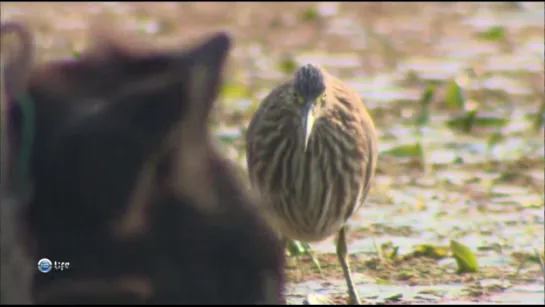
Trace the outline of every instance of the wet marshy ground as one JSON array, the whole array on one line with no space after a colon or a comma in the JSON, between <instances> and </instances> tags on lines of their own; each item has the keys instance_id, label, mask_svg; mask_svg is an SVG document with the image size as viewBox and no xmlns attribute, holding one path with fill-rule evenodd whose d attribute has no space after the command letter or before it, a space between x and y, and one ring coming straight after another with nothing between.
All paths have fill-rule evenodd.
<instances>
[{"instance_id":1,"label":"wet marshy ground","mask_svg":"<svg viewBox=\"0 0 545 307\"><path fill-rule=\"evenodd\" d=\"M89 18L98 14L112 16L161 45L189 42L218 29L230 31L235 41L221 98L213 120L219 147L241 165L241 174L245 177L244 134L249 118L260 100L299 65L308 62L320 64L355 88L360 93L375 121L379 135L380 158L375 182L367 202L350 221L349 252L360 296L367 303L458 303L463 302L544 303L544 138L543 125L545 114L544 73L544 3L152 3L2 3L2 20L24 18L36 32L41 59L74 55L84 46ZM288 260L288 302L301 303L310 293L319 294L334 303L343 303L346 299L344 280L334 252L334 237L312 246L322 265L321 274L306 255ZM451 241L463 245L462 251L452 246Z\"/></svg>"}]
</instances>

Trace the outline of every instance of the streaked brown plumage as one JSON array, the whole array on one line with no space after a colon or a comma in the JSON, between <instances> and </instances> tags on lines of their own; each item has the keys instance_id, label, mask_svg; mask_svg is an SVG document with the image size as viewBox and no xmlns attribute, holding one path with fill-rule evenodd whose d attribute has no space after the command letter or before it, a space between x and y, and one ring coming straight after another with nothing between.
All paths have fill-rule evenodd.
<instances>
[{"instance_id":1,"label":"streaked brown plumage","mask_svg":"<svg viewBox=\"0 0 545 307\"><path fill-rule=\"evenodd\" d=\"M374 125L358 94L339 79L327 73L324 69L309 64L302 67L294 74L293 78L274 89L262 102L251 120L246 136L247 163L252 186L264 200L265 212L271 224L286 238L309 242L322 240L338 232L337 253L344 272L352 302L359 303L348 266L344 224L366 198L377 162L377 143Z\"/></svg>"}]
</instances>

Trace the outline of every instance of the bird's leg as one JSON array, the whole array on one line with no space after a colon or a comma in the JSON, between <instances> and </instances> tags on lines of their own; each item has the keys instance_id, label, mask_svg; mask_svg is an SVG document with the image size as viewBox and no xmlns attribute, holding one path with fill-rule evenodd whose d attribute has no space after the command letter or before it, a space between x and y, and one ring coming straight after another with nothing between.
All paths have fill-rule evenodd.
<instances>
[{"instance_id":1,"label":"bird's leg","mask_svg":"<svg viewBox=\"0 0 545 307\"><path fill-rule=\"evenodd\" d=\"M348 259L347 246L345 232L345 227L343 226L339 232L337 243L337 254L340 264L341 264L348 289L349 299L350 299L349 304L360 305L360 300L355 288L352 278L350 268L348 263Z\"/></svg>"},{"instance_id":2,"label":"bird's leg","mask_svg":"<svg viewBox=\"0 0 545 307\"><path fill-rule=\"evenodd\" d=\"M289 249L290 254L295 257L296 265L301 275L299 276L303 276L304 273L301 267L299 256L299 251L295 252L297 253L292 253L294 244L297 245L298 248L300 246L296 244L296 241L290 240L285 237L283 237L284 247L285 249Z\"/></svg>"},{"instance_id":3,"label":"bird's leg","mask_svg":"<svg viewBox=\"0 0 545 307\"><path fill-rule=\"evenodd\" d=\"M284 248L283 250L284 252L284 257L286 256L285 252L289 242L287 238L285 236L281 236L280 239L281 243ZM287 299L285 293L283 293L283 295L279 300L279 305L288 305L287 303ZM284 269L284 273L285 275L285 271Z\"/></svg>"},{"instance_id":4,"label":"bird's leg","mask_svg":"<svg viewBox=\"0 0 545 307\"><path fill-rule=\"evenodd\" d=\"M321 266L319 261L314 255L311 248L310 244L306 242L303 242L302 244L305 250L305 251L311 259L314 264L317 268L320 275L322 275L322 271Z\"/></svg>"}]
</instances>

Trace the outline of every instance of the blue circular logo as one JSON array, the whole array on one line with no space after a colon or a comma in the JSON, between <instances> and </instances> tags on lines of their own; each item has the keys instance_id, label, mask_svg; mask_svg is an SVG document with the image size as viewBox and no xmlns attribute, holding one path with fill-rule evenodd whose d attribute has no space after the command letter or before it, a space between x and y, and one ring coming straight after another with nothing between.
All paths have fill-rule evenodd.
<instances>
[{"instance_id":1,"label":"blue circular logo","mask_svg":"<svg viewBox=\"0 0 545 307\"><path fill-rule=\"evenodd\" d=\"M43 273L47 273L51 271L52 269L52 263L49 259L45 258L43 258L38 261L37 266L38 270Z\"/></svg>"}]
</instances>

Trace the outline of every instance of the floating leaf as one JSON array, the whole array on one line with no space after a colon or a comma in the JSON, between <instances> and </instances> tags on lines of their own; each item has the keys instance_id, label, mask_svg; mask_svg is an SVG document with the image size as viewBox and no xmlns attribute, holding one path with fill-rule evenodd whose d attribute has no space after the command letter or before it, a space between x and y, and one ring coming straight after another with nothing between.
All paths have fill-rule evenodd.
<instances>
[{"instance_id":1,"label":"floating leaf","mask_svg":"<svg viewBox=\"0 0 545 307\"><path fill-rule=\"evenodd\" d=\"M399 246L395 246L392 251L389 255L389 258L392 259L396 258L398 254L399 248Z\"/></svg>"},{"instance_id":2,"label":"floating leaf","mask_svg":"<svg viewBox=\"0 0 545 307\"><path fill-rule=\"evenodd\" d=\"M469 110L461 116L459 116L453 119L446 122L447 126L452 129L457 129L467 133L471 132L472 129L475 121L476 115L476 110Z\"/></svg>"},{"instance_id":3,"label":"floating leaf","mask_svg":"<svg viewBox=\"0 0 545 307\"><path fill-rule=\"evenodd\" d=\"M505 31L503 27L498 25L496 25L489 28L485 31L480 33L479 36L482 39L492 41L499 41L504 39L505 37Z\"/></svg>"},{"instance_id":4,"label":"floating leaf","mask_svg":"<svg viewBox=\"0 0 545 307\"><path fill-rule=\"evenodd\" d=\"M423 289L417 292L420 294L426 294L435 296L440 297L444 297L447 292L449 291L443 288L435 289L437 288L426 288L428 289Z\"/></svg>"},{"instance_id":5,"label":"floating leaf","mask_svg":"<svg viewBox=\"0 0 545 307\"><path fill-rule=\"evenodd\" d=\"M521 169L517 168L507 168L503 170L502 170L499 177L495 179L498 181L496 182L506 181L517 180L515 179L520 178L523 172Z\"/></svg>"},{"instance_id":6,"label":"floating leaf","mask_svg":"<svg viewBox=\"0 0 545 307\"><path fill-rule=\"evenodd\" d=\"M487 144L487 151L489 151L499 142L503 139L503 135L499 132L494 132L489 138Z\"/></svg>"},{"instance_id":7,"label":"floating leaf","mask_svg":"<svg viewBox=\"0 0 545 307\"><path fill-rule=\"evenodd\" d=\"M427 124L429 120L429 106L433 98L435 88L432 84L428 84L420 100L421 112L417 118L416 121L417 125L421 126Z\"/></svg>"},{"instance_id":8,"label":"floating leaf","mask_svg":"<svg viewBox=\"0 0 545 307\"><path fill-rule=\"evenodd\" d=\"M392 155L396 157L422 157L423 155L423 150L421 145L418 141L418 143L401 145L388 150L382 153L383 154L387 154Z\"/></svg>"},{"instance_id":9,"label":"floating leaf","mask_svg":"<svg viewBox=\"0 0 545 307\"><path fill-rule=\"evenodd\" d=\"M376 283L380 285L388 285L392 283L388 280L378 277L376 277Z\"/></svg>"},{"instance_id":10,"label":"floating leaf","mask_svg":"<svg viewBox=\"0 0 545 307\"><path fill-rule=\"evenodd\" d=\"M246 97L248 96L248 92L246 88L244 86L227 81L225 82L224 82L221 89L220 96L226 98L241 98Z\"/></svg>"},{"instance_id":11,"label":"floating leaf","mask_svg":"<svg viewBox=\"0 0 545 307\"><path fill-rule=\"evenodd\" d=\"M223 135L216 136L215 140L217 140L219 145L223 146L231 144L240 137L236 135L225 135L221 134Z\"/></svg>"},{"instance_id":12,"label":"floating leaf","mask_svg":"<svg viewBox=\"0 0 545 307\"><path fill-rule=\"evenodd\" d=\"M533 127L535 131L541 130L545 121L545 102L542 102L540 109L537 114L533 115L535 116L534 118Z\"/></svg>"},{"instance_id":13,"label":"floating leaf","mask_svg":"<svg viewBox=\"0 0 545 307\"><path fill-rule=\"evenodd\" d=\"M543 253L543 251L540 256L539 250L538 252L535 248L533 252L525 251L515 251L511 253L511 256L520 262L530 262L542 265Z\"/></svg>"},{"instance_id":14,"label":"floating leaf","mask_svg":"<svg viewBox=\"0 0 545 307\"><path fill-rule=\"evenodd\" d=\"M400 301L403 296L403 294L401 293L396 293L394 294L393 294L387 297L385 297L385 301Z\"/></svg>"},{"instance_id":15,"label":"floating leaf","mask_svg":"<svg viewBox=\"0 0 545 307\"><path fill-rule=\"evenodd\" d=\"M543 207L544 206L543 202L536 202L528 201L524 201L520 203L523 207L528 208L535 209L539 209Z\"/></svg>"},{"instance_id":16,"label":"floating leaf","mask_svg":"<svg viewBox=\"0 0 545 307\"><path fill-rule=\"evenodd\" d=\"M452 80L449 84L446 92L445 103L448 108L463 110L465 106L465 102L461 88L455 80Z\"/></svg>"},{"instance_id":17,"label":"floating leaf","mask_svg":"<svg viewBox=\"0 0 545 307\"><path fill-rule=\"evenodd\" d=\"M502 278L503 279L484 279L479 281L479 285L484 289L488 291L493 291L504 290L510 287L512 287L511 286L510 282Z\"/></svg>"},{"instance_id":18,"label":"floating leaf","mask_svg":"<svg viewBox=\"0 0 545 307\"><path fill-rule=\"evenodd\" d=\"M378 252L380 256L384 259L391 260L397 257L399 249L399 246L394 246L392 242L388 241L383 243L379 246L376 246Z\"/></svg>"},{"instance_id":19,"label":"floating leaf","mask_svg":"<svg viewBox=\"0 0 545 307\"><path fill-rule=\"evenodd\" d=\"M281 60L280 65L280 70L285 73L288 74L293 74L297 67L297 64L295 60L292 56L288 55L285 55L283 59Z\"/></svg>"},{"instance_id":20,"label":"floating leaf","mask_svg":"<svg viewBox=\"0 0 545 307\"><path fill-rule=\"evenodd\" d=\"M315 7L311 7L304 11L302 18L305 21L311 21L317 19L318 15L318 12L316 8Z\"/></svg>"},{"instance_id":21,"label":"floating leaf","mask_svg":"<svg viewBox=\"0 0 545 307\"><path fill-rule=\"evenodd\" d=\"M423 106L429 106L429 105L431 102L432 101L435 90L435 89L434 85L430 83L430 84L427 85L425 90L420 100L420 105Z\"/></svg>"},{"instance_id":22,"label":"floating leaf","mask_svg":"<svg viewBox=\"0 0 545 307\"><path fill-rule=\"evenodd\" d=\"M414 277L415 275L412 271L408 270L401 270L397 275L397 280L408 280Z\"/></svg>"},{"instance_id":23,"label":"floating leaf","mask_svg":"<svg viewBox=\"0 0 545 307\"><path fill-rule=\"evenodd\" d=\"M543 274L545 275L545 257L544 252L543 250L540 254L539 252L535 247L534 250L534 254L538 261L539 261L538 263L540 266L542 273Z\"/></svg>"},{"instance_id":24,"label":"floating leaf","mask_svg":"<svg viewBox=\"0 0 545 307\"><path fill-rule=\"evenodd\" d=\"M462 273L477 272L478 268L478 265L476 257L470 248L456 241L452 240L450 242L450 249L456 261L458 268L458 273Z\"/></svg>"},{"instance_id":25,"label":"floating leaf","mask_svg":"<svg viewBox=\"0 0 545 307\"><path fill-rule=\"evenodd\" d=\"M458 156L454 158L452 162L454 164L463 164L464 162L464 161L463 157L459 156Z\"/></svg>"},{"instance_id":26,"label":"floating leaf","mask_svg":"<svg viewBox=\"0 0 545 307\"><path fill-rule=\"evenodd\" d=\"M74 49L71 53L74 58L75 59L79 59L81 54L80 52Z\"/></svg>"},{"instance_id":27,"label":"floating leaf","mask_svg":"<svg viewBox=\"0 0 545 307\"><path fill-rule=\"evenodd\" d=\"M426 257L435 259L439 260L447 257L449 253L449 247L443 246L437 246L429 244L421 244L416 246L413 252L413 255L417 257Z\"/></svg>"},{"instance_id":28,"label":"floating leaf","mask_svg":"<svg viewBox=\"0 0 545 307\"><path fill-rule=\"evenodd\" d=\"M477 116L474 121L473 124L474 126L485 127L501 127L505 126L508 122L508 120L504 118L495 117L491 117Z\"/></svg>"},{"instance_id":29,"label":"floating leaf","mask_svg":"<svg viewBox=\"0 0 545 307\"><path fill-rule=\"evenodd\" d=\"M508 119L498 117L486 116L478 116L477 110L473 109L466 112L461 116L459 116L451 120L447 121L447 124L450 128L462 130L463 132L467 133L471 132L474 127L489 128L500 128L504 126L508 123Z\"/></svg>"}]
</instances>

